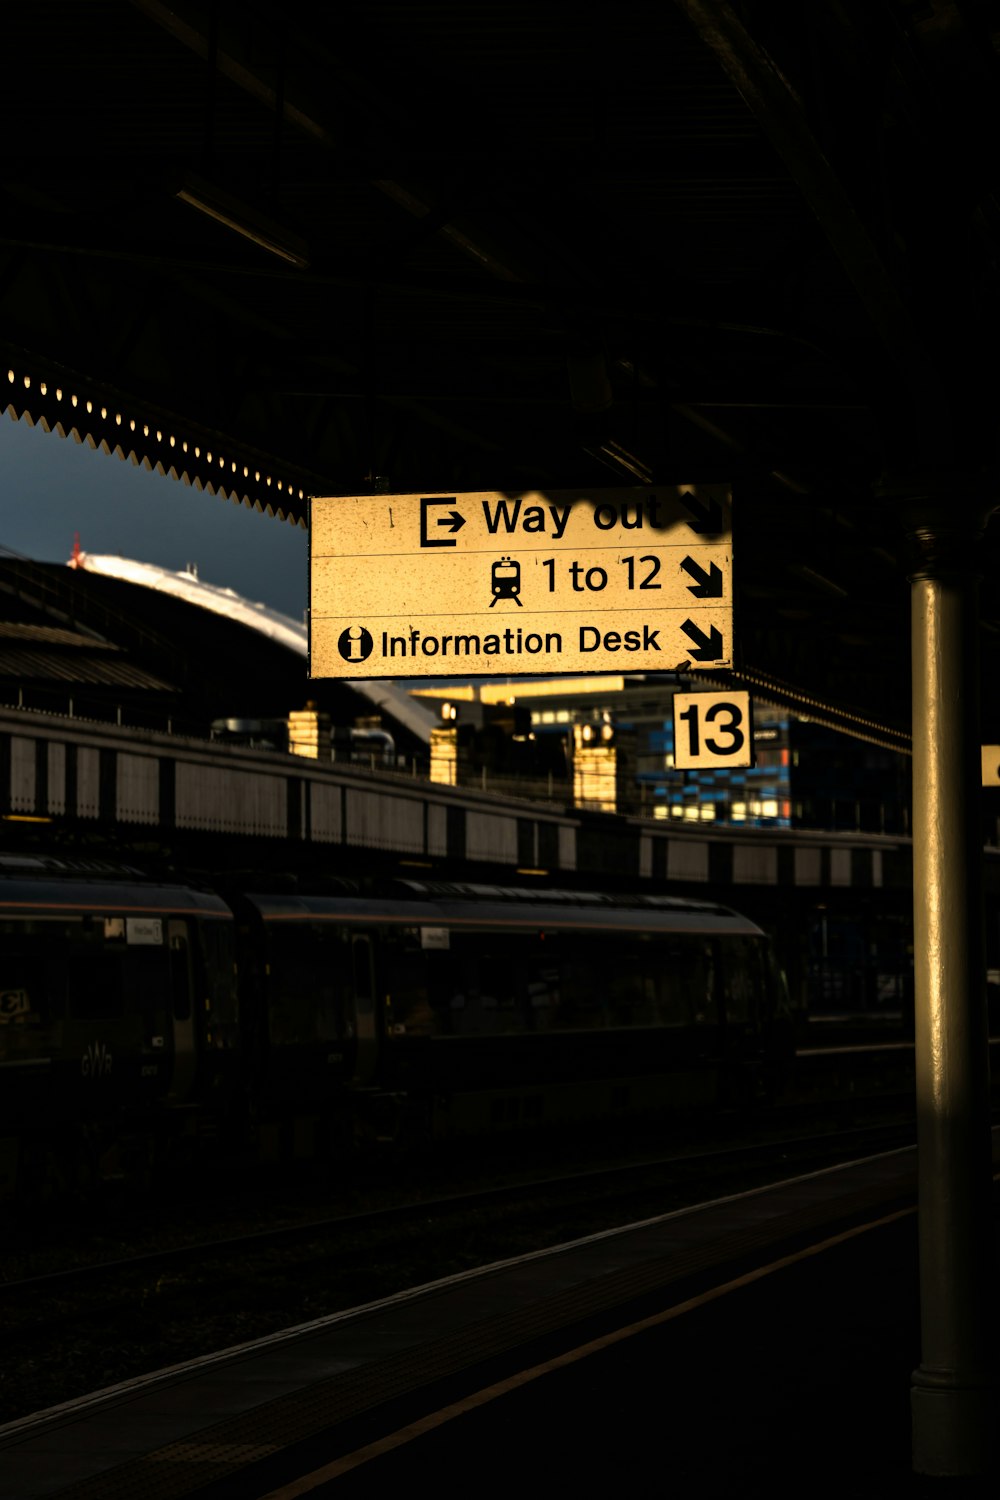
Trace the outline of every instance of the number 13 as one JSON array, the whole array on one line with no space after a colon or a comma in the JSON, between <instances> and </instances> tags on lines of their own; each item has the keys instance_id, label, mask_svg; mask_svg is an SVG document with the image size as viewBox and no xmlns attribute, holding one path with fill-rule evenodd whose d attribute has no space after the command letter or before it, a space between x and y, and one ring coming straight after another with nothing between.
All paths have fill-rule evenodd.
<instances>
[{"instance_id":1,"label":"number 13","mask_svg":"<svg viewBox=\"0 0 1000 1500\"><path fill-rule=\"evenodd\" d=\"M705 724L713 726L719 736L728 736L728 742L721 742L713 736L705 735L704 743L707 751L718 756L733 756L739 753L745 743L745 734L742 727L743 715L740 705L718 700L704 712ZM691 756L700 755L699 705L692 703L687 709L679 714L679 718L689 724L689 746ZM715 723L722 718L722 723Z\"/></svg>"}]
</instances>

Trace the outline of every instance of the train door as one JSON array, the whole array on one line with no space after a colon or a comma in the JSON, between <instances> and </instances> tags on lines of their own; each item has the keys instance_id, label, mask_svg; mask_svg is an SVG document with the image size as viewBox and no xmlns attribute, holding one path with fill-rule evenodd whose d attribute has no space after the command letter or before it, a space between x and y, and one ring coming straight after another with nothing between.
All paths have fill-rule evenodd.
<instances>
[{"instance_id":1,"label":"train door","mask_svg":"<svg viewBox=\"0 0 1000 1500\"><path fill-rule=\"evenodd\" d=\"M187 1099L193 1094L197 1060L195 1040L194 991L191 945L187 922L173 919L167 923L174 1050L172 1076L169 1097L173 1100Z\"/></svg>"},{"instance_id":2,"label":"train door","mask_svg":"<svg viewBox=\"0 0 1000 1500\"><path fill-rule=\"evenodd\" d=\"M352 939L353 995L356 1044L355 1067L355 1082L361 1084L370 1083L375 1075L377 1056L377 1040L375 1011L374 958L371 939L367 934L354 933Z\"/></svg>"}]
</instances>

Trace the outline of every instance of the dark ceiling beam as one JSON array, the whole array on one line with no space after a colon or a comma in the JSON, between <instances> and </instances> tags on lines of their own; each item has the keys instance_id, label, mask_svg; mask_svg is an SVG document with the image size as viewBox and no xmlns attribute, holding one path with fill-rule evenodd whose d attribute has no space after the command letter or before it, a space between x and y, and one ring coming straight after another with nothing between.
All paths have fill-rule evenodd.
<instances>
[{"instance_id":1,"label":"dark ceiling beam","mask_svg":"<svg viewBox=\"0 0 1000 1500\"><path fill-rule=\"evenodd\" d=\"M284 188L315 192L326 186L357 182L456 181L483 167L481 147L458 136L445 148L407 139L382 144L336 143L331 131L327 140L312 132L306 144L288 151L281 182ZM686 142L683 162L666 162L661 148L638 141L629 156L630 177L676 194L681 208L692 192L703 198L710 178L720 206L729 192L759 193L787 186L787 179L777 162L771 171L762 170L759 145L729 139ZM25 206L58 212L58 205L77 200L83 209L92 204L100 188L88 190L84 186L93 168L93 155L70 140L55 162L30 136L23 140L16 155L0 160L0 185ZM490 152L489 177L490 189L551 191L554 168L570 191L582 187L597 194L617 190L618 178L586 149L567 144L553 164L523 145L498 139ZM136 200L177 172L177 156L158 145L142 150L128 135L102 144L101 160L111 182L132 174ZM325 147L323 152L307 150L309 142ZM45 194L34 184L44 179ZM264 86L253 95L272 93Z\"/></svg>"},{"instance_id":2,"label":"dark ceiling beam","mask_svg":"<svg viewBox=\"0 0 1000 1500\"><path fill-rule=\"evenodd\" d=\"M833 355L792 327L760 321L741 321L735 317L691 315L689 298L684 299L685 313L655 303L647 296L633 297L607 290L566 289L527 282L410 280L384 275L370 260L365 267L354 265L308 274L309 285L378 293L455 304L482 302L545 310L553 318L552 335L566 330L582 315L605 324L620 324L632 339L641 330L647 338L658 329L700 340L705 336L783 345L830 361ZM289 282L300 274L273 266L132 251L120 245L47 241L0 233L0 248L73 261L108 261L170 276L193 296L235 315L242 322L281 336L285 325L261 315L252 285L258 281ZM245 297L236 289L246 285Z\"/></svg>"},{"instance_id":3,"label":"dark ceiling beam","mask_svg":"<svg viewBox=\"0 0 1000 1500\"><path fill-rule=\"evenodd\" d=\"M159 0L129 0L133 6L208 64L211 59L219 73L271 111L281 110L283 120L331 152L341 154L344 141L319 118L316 109L295 103L284 90L280 97L277 89L262 78L258 69L250 66L225 46L214 45L208 29L191 18L185 20L176 4L168 5ZM517 279L512 270L447 221L436 224L437 230L492 273L505 279ZM431 208L402 183L391 177L369 178L375 187L411 215L419 219L431 214ZM314 37L307 48L311 54L325 50Z\"/></svg>"},{"instance_id":4,"label":"dark ceiling beam","mask_svg":"<svg viewBox=\"0 0 1000 1500\"><path fill-rule=\"evenodd\" d=\"M342 300L330 304L328 335L313 322L310 339L264 309L267 304L249 294L251 285L228 275L198 277L184 265L171 264L166 279L177 298L204 309L200 329L216 328L216 345L253 353L246 366L249 386L258 393L352 398L356 394L406 395L387 386L375 393L367 376L374 348L380 369L389 355L402 384L419 377L422 391L438 382L441 400L462 399L482 388L487 402L527 399L530 394L555 404L567 400L565 358L572 339L579 302L537 289L487 282L478 294L528 309L548 301L551 324L510 337L508 323L500 340L470 324L428 337L419 308L423 288L344 284L343 293L366 290L370 296L407 297L407 306L395 308L392 327L372 332L360 343L360 325L349 334ZM828 353L787 329L756 324L674 317L655 307L601 299L597 311L599 340L609 352L618 402L632 409L670 397L684 418L689 407L791 409L861 410L865 404L854 380L830 370ZM132 282L108 281L116 290L127 285L122 314L109 322L104 304L99 315L91 309L93 287L87 276L74 270L80 255L38 254L34 258L52 274L61 266L62 299L76 327L77 357L64 344L64 357L83 369L87 351L105 350L103 376L114 384L126 382L127 329L139 327L137 309L149 307L148 263L132 265ZM552 364L541 390L537 380L497 389L496 355ZM713 368L733 350L750 356L753 373L718 382ZM474 292L428 287L426 295L458 309ZM19 289L11 286L7 310L11 332L18 326ZM183 364L184 348L167 337L160 346L164 357L175 351L178 368ZM456 356L463 362L463 385L450 394ZM148 398L166 405L174 399L146 385ZM418 336L421 353L416 363L404 357ZM413 295L418 325L414 332L407 308ZM624 360L614 353L624 347L634 359ZM664 348L670 348L669 364L662 370ZM636 373L633 360L642 359L645 369ZM199 369L213 378L213 364ZM198 391L187 379L190 395Z\"/></svg>"},{"instance_id":5,"label":"dark ceiling beam","mask_svg":"<svg viewBox=\"0 0 1000 1500\"><path fill-rule=\"evenodd\" d=\"M207 64L211 57L219 73L271 111L279 108L279 92L232 51L223 46L214 46L208 30L197 23L189 9L189 17L185 18L178 3L165 4L160 0L129 0L130 4ZM329 149L336 149L340 142L310 111L299 107L281 92L280 107L283 120Z\"/></svg>"},{"instance_id":6,"label":"dark ceiling beam","mask_svg":"<svg viewBox=\"0 0 1000 1500\"><path fill-rule=\"evenodd\" d=\"M346 385L333 379L326 381L318 377L308 380L289 375L269 382L257 379L246 391L247 396L320 396L341 401L375 400L388 401L421 401L448 405L523 406L535 408L549 406L566 407L565 396L554 392L547 394L534 391L504 392L470 385L461 389L428 388L425 383L418 389L400 389L383 382L372 391ZM758 410L822 412L833 411L860 412L869 410L864 402L820 396L804 399L800 393L784 397L774 394L763 396L733 393L689 394L682 404L688 407L724 410ZM665 400L664 393L653 390L628 400L628 406L663 407Z\"/></svg>"},{"instance_id":7,"label":"dark ceiling beam","mask_svg":"<svg viewBox=\"0 0 1000 1500\"><path fill-rule=\"evenodd\" d=\"M207 61L211 58L220 73L272 111L279 107L278 92L235 55L213 41L208 32L181 15L178 7L165 5L158 0L131 0L132 4L181 43ZM505 445L492 437L460 425L421 402L397 401L390 402L431 427L483 452L503 452ZM283 94L280 103L285 121L299 129L330 151L337 151L339 142L323 123ZM493 275L507 280L512 279L512 273L494 257L474 244L450 225L442 224L439 231ZM374 185L408 212L419 217L428 209L402 185L383 179ZM312 494L323 492L313 487Z\"/></svg>"},{"instance_id":8,"label":"dark ceiling beam","mask_svg":"<svg viewBox=\"0 0 1000 1500\"><path fill-rule=\"evenodd\" d=\"M355 365L361 376L346 371L339 378L365 387L360 393L363 399L382 403L383 410L388 402L396 403L399 416L413 419L412 428L418 440L406 449L410 473L424 450L432 458L435 453L433 432L455 441L457 466L466 463L471 452L481 454L494 467L498 457L504 456L506 468L516 467L526 473L535 464L540 470L527 476L536 482L553 481L551 453L553 446L535 441L533 454L533 424L528 423L515 446L518 452L514 455L509 437L505 439L483 410L477 413L478 421L463 422L452 420L458 413L434 411L425 387L416 401L410 400L408 387L396 392L380 392L374 389L363 373L371 366L359 361ZM542 301L557 326L545 330L538 345L544 352L557 353L567 317L577 315L581 302L588 317L622 317L621 309L607 307L606 293L599 306L587 306L596 294L589 288L580 288L570 293L557 305L539 289L512 280L513 267L483 241L463 232L464 239L452 241L478 266L492 269L493 280L474 286L471 280L460 296L523 299L533 304L538 292L542 292ZM254 315L251 282L239 283L229 267L217 267L211 288L206 289L204 279L188 289L201 300L203 306L215 306L219 318L218 343L223 344L222 334L226 320L232 320L235 333ZM690 320L677 320L676 327L689 329L694 339L710 328L713 340L728 339L750 343L760 340L784 341L789 337L785 330L743 326L721 329L707 321ZM707 423L699 419L696 403L674 400L673 408L694 430L703 429L714 444L728 442L730 449L741 454L741 462L750 462L747 445L722 430L722 408L717 408L718 421ZM222 47L223 63L232 81L255 97L268 109L277 108L277 95L234 54L228 54ZM627 338L652 341L660 330L670 326L670 322L646 302L626 311L629 326L625 331ZM247 387L241 394L251 403L261 394L258 385L265 389L259 377L266 372L268 356L281 348L284 330L272 325L265 334L258 324L258 331L264 334L264 344L258 370L256 358L246 373ZM266 430L278 435L277 444L285 443L290 453L298 451L288 436L296 429L293 401L284 408L275 405L276 424ZM464 368L468 361L488 360L498 347L477 336L474 340L459 340L456 346L461 352ZM427 203L415 194L409 194L410 201L400 201L400 206L419 220L422 211L427 211ZM208 418L205 425L221 429L226 426L224 411L216 404L210 414L207 407L202 414ZM327 152L340 152L331 132L326 130L325 137L313 132L312 139L321 143ZM619 414L625 410L624 426L628 426L627 409L651 403L622 396ZM696 386L693 381L679 381L680 390L700 389L704 393L711 382L699 380ZM566 391L567 420L561 428L562 438L571 438L572 421ZM310 444L309 460L314 472L331 468L320 463ZM162 271L177 277L178 267L170 265L169 256L160 261ZM420 447L422 440L416 432L416 424L423 424L428 430L425 450ZM168 8L138 4L140 10L165 14ZM426 293L428 298L441 297L441 287L429 287ZM423 296L423 289L400 288L407 295ZM328 278L309 275L310 284L325 284ZM311 431L322 434L323 424L317 416ZM498 351L510 356L514 345L508 342ZM339 340L335 337L327 346L337 352ZM763 450L775 448L769 443L753 445ZM470 386L476 385L474 368L471 373ZM360 484L360 479L350 479L347 486ZM435 221L435 226L441 233L446 226ZM554 396L550 404L556 408L561 404ZM317 378L316 369L308 372L308 378ZM320 473L320 481L326 485L330 481ZM245 348L246 336L236 339ZM171 7L169 13L175 16L179 7ZM547 398L549 388L546 380L543 388ZM270 397L278 394L277 388L271 388ZM189 6L186 11L189 16L195 8ZM269 351L266 346L272 339L274 344ZM234 294L233 286L239 286L239 291ZM240 430L247 430L245 421ZM202 33L207 49L208 40ZM286 122L292 123L286 112ZM422 347L426 348L421 332ZM203 5L201 15L207 14ZM183 270L179 279L183 284ZM207 50L201 55L208 57Z\"/></svg>"},{"instance_id":9,"label":"dark ceiling beam","mask_svg":"<svg viewBox=\"0 0 1000 1500\"><path fill-rule=\"evenodd\" d=\"M814 214L827 241L851 281L887 355L886 408L892 404L892 388L897 382L905 391L914 417L906 435L922 448L925 462L949 462L953 457L948 392L898 289L863 223L848 190L827 159L813 133L800 102L775 63L744 26L731 5L715 0L675 0L740 92Z\"/></svg>"},{"instance_id":10,"label":"dark ceiling beam","mask_svg":"<svg viewBox=\"0 0 1000 1500\"><path fill-rule=\"evenodd\" d=\"M178 6L167 6L159 0L130 0L135 7L206 61L213 55L217 67L229 80L272 110L278 106L277 91L241 59L221 45L213 47L206 28L182 17ZM498 281L517 284L524 280L524 273L501 251L467 228L443 220L437 224L437 232L463 254ZM332 152L338 152L341 143L325 123L306 107L293 105L286 93L281 102L285 119ZM373 185L406 212L419 220L433 214L433 207L413 188L394 179L374 179ZM682 420L693 420L695 426L705 429L705 422L690 415L693 410L682 403L673 408ZM309 46L311 54L318 57L324 50L321 42L312 37ZM726 440L732 448L743 447L730 434ZM374 90L369 90L369 102L373 108L377 102ZM493 440L485 437L480 440L486 448L494 447ZM714 423L712 436L718 436L722 430ZM389 101L380 101L389 112L390 121ZM593 444L587 444L586 451L593 452Z\"/></svg>"}]
</instances>

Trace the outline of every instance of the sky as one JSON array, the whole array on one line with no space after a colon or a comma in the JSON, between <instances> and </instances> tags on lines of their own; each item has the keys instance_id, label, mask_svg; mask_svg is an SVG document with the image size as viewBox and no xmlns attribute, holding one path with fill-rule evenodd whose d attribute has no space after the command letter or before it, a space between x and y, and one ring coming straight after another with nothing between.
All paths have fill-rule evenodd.
<instances>
[{"instance_id":1,"label":"sky","mask_svg":"<svg viewBox=\"0 0 1000 1500\"><path fill-rule=\"evenodd\" d=\"M0 415L0 546L37 562L67 562L78 532L83 552L116 555L178 571L196 563L199 577L302 621L307 604L308 536L304 530L133 465L67 438Z\"/></svg>"}]
</instances>

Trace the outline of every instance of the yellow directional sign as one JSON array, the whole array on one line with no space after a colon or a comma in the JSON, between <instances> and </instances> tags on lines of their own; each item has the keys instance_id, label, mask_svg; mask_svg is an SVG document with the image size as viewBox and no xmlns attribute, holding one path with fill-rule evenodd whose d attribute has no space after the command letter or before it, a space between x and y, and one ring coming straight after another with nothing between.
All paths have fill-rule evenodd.
<instances>
[{"instance_id":1,"label":"yellow directional sign","mask_svg":"<svg viewBox=\"0 0 1000 1500\"><path fill-rule=\"evenodd\" d=\"M982 755L982 786L1000 786L1000 746L994 745L983 745L981 749Z\"/></svg>"},{"instance_id":2,"label":"yellow directional sign","mask_svg":"<svg viewBox=\"0 0 1000 1500\"><path fill-rule=\"evenodd\" d=\"M493 492L326 497L312 500L310 567L310 677L320 678L512 675L528 673L727 668L732 664L731 498L728 485L685 485L585 491Z\"/></svg>"}]
</instances>

